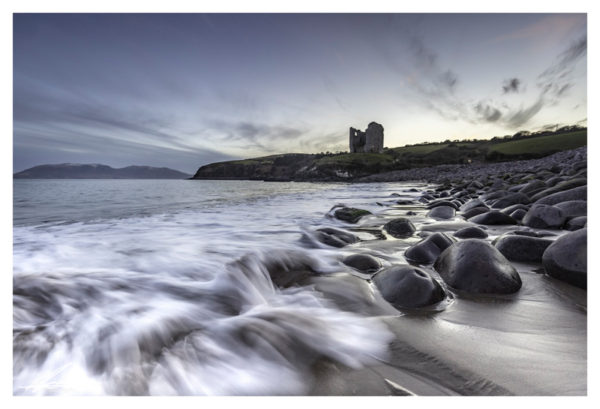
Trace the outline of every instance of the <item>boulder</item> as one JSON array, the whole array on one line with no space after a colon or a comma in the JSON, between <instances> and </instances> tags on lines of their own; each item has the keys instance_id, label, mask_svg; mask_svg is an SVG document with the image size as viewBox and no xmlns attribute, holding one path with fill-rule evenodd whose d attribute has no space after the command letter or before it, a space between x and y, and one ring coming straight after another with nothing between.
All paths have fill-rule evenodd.
<instances>
[{"instance_id":1,"label":"boulder","mask_svg":"<svg viewBox=\"0 0 600 409\"><path fill-rule=\"evenodd\" d=\"M485 207L482 206L478 207L472 208L463 212L462 211L462 216L466 219L468 219L477 215L488 212L490 210L487 206Z\"/></svg>"},{"instance_id":2,"label":"boulder","mask_svg":"<svg viewBox=\"0 0 600 409\"><path fill-rule=\"evenodd\" d=\"M345 246L349 244L355 243L359 241L358 237L352 234L342 230L333 228L325 227L327 228L321 228L316 231L316 236L317 240L327 245L340 248Z\"/></svg>"},{"instance_id":3,"label":"boulder","mask_svg":"<svg viewBox=\"0 0 600 409\"><path fill-rule=\"evenodd\" d=\"M567 180L558 183L554 186L537 193L530 198L533 202L537 201L542 198L560 192L570 190L577 187L586 186L587 184L587 178L575 178Z\"/></svg>"},{"instance_id":4,"label":"boulder","mask_svg":"<svg viewBox=\"0 0 600 409\"><path fill-rule=\"evenodd\" d=\"M503 209L509 206L517 204L528 204L530 201L529 196L523 193L519 192L507 195L497 200L490 206L494 209Z\"/></svg>"},{"instance_id":5,"label":"boulder","mask_svg":"<svg viewBox=\"0 0 600 409\"><path fill-rule=\"evenodd\" d=\"M521 221L527 212L526 210L522 209L518 209L509 214L509 216L518 221Z\"/></svg>"},{"instance_id":6,"label":"boulder","mask_svg":"<svg viewBox=\"0 0 600 409\"><path fill-rule=\"evenodd\" d=\"M482 229L478 227L467 227L457 231L453 234L455 237L463 239L470 238L487 238L488 236L487 232Z\"/></svg>"},{"instance_id":7,"label":"boulder","mask_svg":"<svg viewBox=\"0 0 600 409\"><path fill-rule=\"evenodd\" d=\"M397 265L383 270L374 277L373 281L380 292L384 299L397 308L416 308L434 304L441 301L445 298L445 293L441 285L426 272L418 268L408 265Z\"/></svg>"},{"instance_id":8,"label":"boulder","mask_svg":"<svg viewBox=\"0 0 600 409\"><path fill-rule=\"evenodd\" d=\"M587 216L587 201L583 200L574 200L570 201L567 201L556 204L555 207L560 208L564 216L568 219L581 216Z\"/></svg>"},{"instance_id":9,"label":"boulder","mask_svg":"<svg viewBox=\"0 0 600 409\"><path fill-rule=\"evenodd\" d=\"M547 248L542 257L542 264L547 274L557 279L564 281L580 288L587 289L587 228L583 228L579 230L565 234L559 238Z\"/></svg>"},{"instance_id":10,"label":"boulder","mask_svg":"<svg viewBox=\"0 0 600 409\"><path fill-rule=\"evenodd\" d=\"M436 201L428 203L427 207L428 209L432 209L439 206L448 206L452 207L456 210L458 210L459 206L454 202L449 200L436 200Z\"/></svg>"},{"instance_id":11,"label":"boulder","mask_svg":"<svg viewBox=\"0 0 600 409\"><path fill-rule=\"evenodd\" d=\"M422 264L429 264L434 262L442 251L449 247L454 241L443 233L438 233L432 234L423 240L412 246L405 251L404 257L411 262Z\"/></svg>"},{"instance_id":12,"label":"boulder","mask_svg":"<svg viewBox=\"0 0 600 409\"><path fill-rule=\"evenodd\" d=\"M358 271L367 274L372 274L378 271L382 266L381 262L376 258L372 256L365 254L356 254L345 257L342 262L346 265L353 268Z\"/></svg>"},{"instance_id":13,"label":"boulder","mask_svg":"<svg viewBox=\"0 0 600 409\"><path fill-rule=\"evenodd\" d=\"M455 215L455 208L450 206L437 206L428 212L427 216L432 218L441 219L450 219L454 217Z\"/></svg>"},{"instance_id":14,"label":"boulder","mask_svg":"<svg viewBox=\"0 0 600 409\"><path fill-rule=\"evenodd\" d=\"M535 179L524 185L519 191L519 192L524 193L529 193L536 190L547 187L547 185L542 181Z\"/></svg>"},{"instance_id":15,"label":"boulder","mask_svg":"<svg viewBox=\"0 0 600 409\"><path fill-rule=\"evenodd\" d=\"M479 207L483 207L487 208L487 206L481 200L477 199L472 199L461 206L460 206L459 210L463 212Z\"/></svg>"},{"instance_id":16,"label":"boulder","mask_svg":"<svg viewBox=\"0 0 600 409\"><path fill-rule=\"evenodd\" d=\"M548 228L553 229L562 227L566 219L561 209L555 206L540 204L534 204L521 220L523 225L534 228Z\"/></svg>"},{"instance_id":17,"label":"boulder","mask_svg":"<svg viewBox=\"0 0 600 409\"><path fill-rule=\"evenodd\" d=\"M540 204L545 204L552 205L567 201L578 200L587 200L587 185L585 186L581 186L568 190L555 193L544 197L536 201L535 203Z\"/></svg>"},{"instance_id":18,"label":"boulder","mask_svg":"<svg viewBox=\"0 0 600 409\"><path fill-rule=\"evenodd\" d=\"M524 236L525 235L503 235L494 240L493 244L508 260L526 262L541 262L543 253L552 242L551 240L541 238Z\"/></svg>"},{"instance_id":19,"label":"boulder","mask_svg":"<svg viewBox=\"0 0 600 409\"><path fill-rule=\"evenodd\" d=\"M520 277L516 270L504 256L495 248L485 241L477 239L467 239L453 244L440 255L434 264L435 269L449 286L467 292L483 294L509 294L518 291L522 284Z\"/></svg>"},{"instance_id":20,"label":"boulder","mask_svg":"<svg viewBox=\"0 0 600 409\"><path fill-rule=\"evenodd\" d=\"M361 217L371 214L369 211L362 209L344 207L339 209L334 212L334 216L338 219L346 222L355 224L359 221Z\"/></svg>"},{"instance_id":21,"label":"boulder","mask_svg":"<svg viewBox=\"0 0 600 409\"><path fill-rule=\"evenodd\" d=\"M415 226L411 223L409 219L405 218L397 218L390 221L383 226L383 228L387 233L396 238L406 238L412 236L415 231L416 231Z\"/></svg>"},{"instance_id":22,"label":"boulder","mask_svg":"<svg viewBox=\"0 0 600 409\"><path fill-rule=\"evenodd\" d=\"M565 226L565 230L573 231L578 230L587 226L587 216L581 216L570 219Z\"/></svg>"},{"instance_id":23,"label":"boulder","mask_svg":"<svg viewBox=\"0 0 600 409\"><path fill-rule=\"evenodd\" d=\"M506 225L517 224L518 222L510 216L505 214L497 210L493 210L488 212L477 215L468 219L469 222L486 225Z\"/></svg>"},{"instance_id":24,"label":"boulder","mask_svg":"<svg viewBox=\"0 0 600 409\"><path fill-rule=\"evenodd\" d=\"M510 215L512 213L516 210L522 209L523 210L528 211L530 207L524 204L515 204L502 209L501 211L506 214Z\"/></svg>"}]
</instances>

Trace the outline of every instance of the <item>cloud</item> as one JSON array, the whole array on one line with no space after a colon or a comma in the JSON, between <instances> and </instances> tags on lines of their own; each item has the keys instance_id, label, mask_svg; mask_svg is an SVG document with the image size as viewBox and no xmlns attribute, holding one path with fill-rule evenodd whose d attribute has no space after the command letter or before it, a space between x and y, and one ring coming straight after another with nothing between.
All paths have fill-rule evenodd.
<instances>
[{"instance_id":1,"label":"cloud","mask_svg":"<svg viewBox=\"0 0 600 409\"><path fill-rule=\"evenodd\" d=\"M504 94L511 93L518 93L520 90L521 81L518 78L514 77L504 81L504 83L502 87L503 91Z\"/></svg>"},{"instance_id":2,"label":"cloud","mask_svg":"<svg viewBox=\"0 0 600 409\"><path fill-rule=\"evenodd\" d=\"M525 124L537 114L544 107L544 102L542 98L541 98L527 108L522 108L512 113L506 118L505 122L509 127L514 129L519 127Z\"/></svg>"},{"instance_id":3,"label":"cloud","mask_svg":"<svg viewBox=\"0 0 600 409\"><path fill-rule=\"evenodd\" d=\"M480 102L475 105L474 110L484 121L489 122L496 122L503 116L500 110L488 104Z\"/></svg>"}]
</instances>

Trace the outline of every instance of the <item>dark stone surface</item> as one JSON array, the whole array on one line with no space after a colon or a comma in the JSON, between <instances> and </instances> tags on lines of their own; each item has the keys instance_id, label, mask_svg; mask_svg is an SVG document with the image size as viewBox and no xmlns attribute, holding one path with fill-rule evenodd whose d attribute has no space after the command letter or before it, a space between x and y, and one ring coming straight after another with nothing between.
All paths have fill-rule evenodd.
<instances>
[{"instance_id":1,"label":"dark stone surface","mask_svg":"<svg viewBox=\"0 0 600 409\"><path fill-rule=\"evenodd\" d=\"M513 261L532 262L541 262L543 253L552 242L551 240L534 237L530 237L522 235L513 235L509 234L498 237L493 243L496 248L509 260Z\"/></svg>"},{"instance_id":2,"label":"dark stone surface","mask_svg":"<svg viewBox=\"0 0 600 409\"><path fill-rule=\"evenodd\" d=\"M482 229L478 227L467 227L457 231L453 234L454 236L462 239L473 238L487 238L488 236L487 232Z\"/></svg>"},{"instance_id":3,"label":"dark stone surface","mask_svg":"<svg viewBox=\"0 0 600 409\"><path fill-rule=\"evenodd\" d=\"M434 304L441 301L445 298L445 293L441 285L426 272L418 268L408 265L398 265L386 269L375 275L373 281L379 290L385 300L397 308L416 308Z\"/></svg>"},{"instance_id":4,"label":"dark stone surface","mask_svg":"<svg viewBox=\"0 0 600 409\"><path fill-rule=\"evenodd\" d=\"M432 218L441 219L450 219L454 217L455 215L455 208L450 206L437 206L428 212L427 216Z\"/></svg>"},{"instance_id":5,"label":"dark stone surface","mask_svg":"<svg viewBox=\"0 0 600 409\"><path fill-rule=\"evenodd\" d=\"M478 199L471 199L460 207L460 211L464 212L478 207L486 207L487 209L487 205L480 200Z\"/></svg>"},{"instance_id":6,"label":"dark stone surface","mask_svg":"<svg viewBox=\"0 0 600 409\"><path fill-rule=\"evenodd\" d=\"M468 219L469 222L486 225L509 225L518 223L515 219L497 210L493 210L486 213L483 213Z\"/></svg>"},{"instance_id":7,"label":"dark stone surface","mask_svg":"<svg viewBox=\"0 0 600 409\"><path fill-rule=\"evenodd\" d=\"M345 257L342 262L346 265L366 274L372 274L378 271L382 266L381 262L376 258L372 256L365 254L356 254Z\"/></svg>"},{"instance_id":8,"label":"dark stone surface","mask_svg":"<svg viewBox=\"0 0 600 409\"><path fill-rule=\"evenodd\" d=\"M515 211L521 209L527 211L529 210L530 206L523 204L515 204L502 209L501 211L504 213L509 215Z\"/></svg>"},{"instance_id":9,"label":"dark stone surface","mask_svg":"<svg viewBox=\"0 0 600 409\"><path fill-rule=\"evenodd\" d=\"M355 243L359 241L358 237L352 234L339 229L332 228L323 228L317 229L316 236L319 241L323 243L331 246L340 248L345 246L349 244Z\"/></svg>"},{"instance_id":10,"label":"dark stone surface","mask_svg":"<svg viewBox=\"0 0 600 409\"><path fill-rule=\"evenodd\" d=\"M517 209L508 215L518 221L521 221L527 212L526 210L522 209Z\"/></svg>"},{"instance_id":11,"label":"dark stone surface","mask_svg":"<svg viewBox=\"0 0 600 409\"><path fill-rule=\"evenodd\" d=\"M477 239L467 239L453 244L440 255L434 264L435 269L448 285L456 289L474 293L489 294L509 294L518 291L522 284L520 277L516 270L504 256L495 248L485 241Z\"/></svg>"},{"instance_id":12,"label":"dark stone surface","mask_svg":"<svg viewBox=\"0 0 600 409\"><path fill-rule=\"evenodd\" d=\"M555 206L540 204L534 204L531 208L525 215L522 220L523 225L534 228L550 228L550 229L562 227L566 219L561 209Z\"/></svg>"},{"instance_id":13,"label":"dark stone surface","mask_svg":"<svg viewBox=\"0 0 600 409\"><path fill-rule=\"evenodd\" d=\"M439 206L448 206L452 207L456 210L458 210L458 205L452 201L448 200L437 200L427 204L427 209L432 209Z\"/></svg>"},{"instance_id":14,"label":"dark stone surface","mask_svg":"<svg viewBox=\"0 0 600 409\"><path fill-rule=\"evenodd\" d=\"M334 212L334 216L338 219L346 222L355 224L359 221L361 217L371 214L371 212L361 209L344 207L339 209Z\"/></svg>"},{"instance_id":15,"label":"dark stone surface","mask_svg":"<svg viewBox=\"0 0 600 409\"><path fill-rule=\"evenodd\" d=\"M437 233L432 234L423 240L407 249L404 254L405 258L411 262L422 264L429 264L434 262L442 251L449 247L453 242L453 240L443 233Z\"/></svg>"},{"instance_id":16,"label":"dark stone surface","mask_svg":"<svg viewBox=\"0 0 600 409\"><path fill-rule=\"evenodd\" d=\"M555 193L542 198L536 201L537 204L545 204L552 205L567 201L578 200L587 200L587 185L578 187L568 190Z\"/></svg>"},{"instance_id":17,"label":"dark stone surface","mask_svg":"<svg viewBox=\"0 0 600 409\"><path fill-rule=\"evenodd\" d=\"M545 251L542 258L542 263L544 268L548 275L557 279L564 281L580 288L587 289L587 227L574 232L568 233L560 237L551 245Z\"/></svg>"},{"instance_id":18,"label":"dark stone surface","mask_svg":"<svg viewBox=\"0 0 600 409\"><path fill-rule=\"evenodd\" d=\"M509 206L516 204L529 204L530 200L529 196L523 193L518 192L516 193L510 194L499 199L493 203L491 207L494 209L503 209Z\"/></svg>"},{"instance_id":19,"label":"dark stone surface","mask_svg":"<svg viewBox=\"0 0 600 409\"><path fill-rule=\"evenodd\" d=\"M575 217L571 219L566 223L565 228L566 230L573 231L578 230L584 227L586 227L587 223L587 216L578 216L580 217Z\"/></svg>"},{"instance_id":20,"label":"dark stone surface","mask_svg":"<svg viewBox=\"0 0 600 409\"><path fill-rule=\"evenodd\" d=\"M562 211L564 216L568 219L581 216L587 216L587 201L581 200L574 200L568 201L558 203L554 205Z\"/></svg>"},{"instance_id":21,"label":"dark stone surface","mask_svg":"<svg viewBox=\"0 0 600 409\"><path fill-rule=\"evenodd\" d=\"M554 186L544 190L532 196L531 199L534 202L540 199L556 193L569 190L578 187L587 185L587 178L575 178L559 182Z\"/></svg>"},{"instance_id":22,"label":"dark stone surface","mask_svg":"<svg viewBox=\"0 0 600 409\"><path fill-rule=\"evenodd\" d=\"M462 211L462 216L467 219L476 216L480 214L487 213L490 209L487 207L477 207L469 209L463 212Z\"/></svg>"},{"instance_id":23,"label":"dark stone surface","mask_svg":"<svg viewBox=\"0 0 600 409\"><path fill-rule=\"evenodd\" d=\"M415 227L409 219L405 218L397 218L392 220L385 224L383 228L387 233L396 238L406 238L412 236L415 231Z\"/></svg>"}]
</instances>

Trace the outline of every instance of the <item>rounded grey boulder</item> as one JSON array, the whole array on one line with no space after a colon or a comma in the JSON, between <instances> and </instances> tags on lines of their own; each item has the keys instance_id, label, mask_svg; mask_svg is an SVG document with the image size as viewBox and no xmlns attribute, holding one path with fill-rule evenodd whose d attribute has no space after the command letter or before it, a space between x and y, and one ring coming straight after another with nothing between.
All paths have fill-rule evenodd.
<instances>
[{"instance_id":1,"label":"rounded grey boulder","mask_svg":"<svg viewBox=\"0 0 600 409\"><path fill-rule=\"evenodd\" d=\"M468 219L468 221L479 224L488 225L509 225L518 223L515 219L510 216L505 214L497 210L493 210L488 212L477 215Z\"/></svg>"},{"instance_id":2,"label":"rounded grey boulder","mask_svg":"<svg viewBox=\"0 0 600 409\"><path fill-rule=\"evenodd\" d=\"M376 258L372 256L365 254L355 254L344 258L342 262L346 265L366 274L371 274L377 272L382 266L381 262Z\"/></svg>"},{"instance_id":3,"label":"rounded grey boulder","mask_svg":"<svg viewBox=\"0 0 600 409\"><path fill-rule=\"evenodd\" d=\"M369 211L362 209L344 207L335 211L334 216L338 219L346 222L355 224L359 221L361 217L371 214Z\"/></svg>"},{"instance_id":4,"label":"rounded grey boulder","mask_svg":"<svg viewBox=\"0 0 600 409\"><path fill-rule=\"evenodd\" d=\"M416 308L434 304L441 301L445 298L445 293L441 285L426 272L418 268L408 265L397 265L383 270L374 277L373 281L379 290L385 300L397 308Z\"/></svg>"},{"instance_id":5,"label":"rounded grey boulder","mask_svg":"<svg viewBox=\"0 0 600 409\"><path fill-rule=\"evenodd\" d=\"M406 238L412 236L415 231L416 231L415 226L411 223L409 219L405 218L397 218L390 221L383 226L384 230L392 236L396 238Z\"/></svg>"},{"instance_id":6,"label":"rounded grey boulder","mask_svg":"<svg viewBox=\"0 0 600 409\"><path fill-rule=\"evenodd\" d=\"M560 228L564 223L566 219L561 209L555 206L540 204L534 204L529 210L522 219L522 224L529 227L538 228Z\"/></svg>"},{"instance_id":7,"label":"rounded grey boulder","mask_svg":"<svg viewBox=\"0 0 600 409\"><path fill-rule=\"evenodd\" d=\"M355 243L359 241L358 237L352 234L339 229L331 228L327 227L325 228L321 228L316 231L316 236L317 240L327 245L340 248L345 246L349 244Z\"/></svg>"},{"instance_id":8,"label":"rounded grey boulder","mask_svg":"<svg viewBox=\"0 0 600 409\"><path fill-rule=\"evenodd\" d=\"M450 219L454 217L455 215L455 209L454 207L442 205L443 206L438 206L429 211L427 215L429 217L439 219Z\"/></svg>"},{"instance_id":9,"label":"rounded grey boulder","mask_svg":"<svg viewBox=\"0 0 600 409\"><path fill-rule=\"evenodd\" d=\"M587 216L578 216L580 217L575 217L570 220L566 223L565 228L566 230L573 231L578 230L587 226Z\"/></svg>"},{"instance_id":10,"label":"rounded grey boulder","mask_svg":"<svg viewBox=\"0 0 600 409\"><path fill-rule=\"evenodd\" d=\"M552 240L521 235L503 235L494 240L494 245L507 259L512 261L535 262L541 262L544 251L552 244Z\"/></svg>"},{"instance_id":11,"label":"rounded grey boulder","mask_svg":"<svg viewBox=\"0 0 600 409\"><path fill-rule=\"evenodd\" d=\"M587 289L587 227L574 232L568 233L559 238L547 248L542 257L542 264L548 275L557 279L564 281L580 288Z\"/></svg>"},{"instance_id":12,"label":"rounded grey boulder","mask_svg":"<svg viewBox=\"0 0 600 409\"><path fill-rule=\"evenodd\" d=\"M555 207L561 209L565 217L568 219L581 216L587 216L587 201L581 200L573 200L571 201L567 201L556 204Z\"/></svg>"},{"instance_id":13,"label":"rounded grey boulder","mask_svg":"<svg viewBox=\"0 0 600 409\"><path fill-rule=\"evenodd\" d=\"M406 250L404 256L409 261L421 264L426 264L433 263L441 253L444 250L452 244L454 241L443 233L437 233L431 234L431 235Z\"/></svg>"},{"instance_id":14,"label":"rounded grey boulder","mask_svg":"<svg viewBox=\"0 0 600 409\"><path fill-rule=\"evenodd\" d=\"M488 236L487 232L482 229L478 227L474 226L475 227L469 227L463 228L457 231L453 234L455 237L463 239L470 238L484 238L488 237Z\"/></svg>"},{"instance_id":15,"label":"rounded grey boulder","mask_svg":"<svg viewBox=\"0 0 600 409\"><path fill-rule=\"evenodd\" d=\"M516 270L504 256L495 248L485 241L476 239L469 239L452 244L440 255L434 264L434 268L448 285L454 288L468 292L484 294L508 294L516 292L521 288L522 283L519 275Z\"/></svg>"},{"instance_id":16,"label":"rounded grey boulder","mask_svg":"<svg viewBox=\"0 0 600 409\"><path fill-rule=\"evenodd\" d=\"M516 193L510 194L499 199L494 202L491 207L495 209L503 209L509 206L517 204L526 204L530 202L529 196L523 193L518 192Z\"/></svg>"}]
</instances>

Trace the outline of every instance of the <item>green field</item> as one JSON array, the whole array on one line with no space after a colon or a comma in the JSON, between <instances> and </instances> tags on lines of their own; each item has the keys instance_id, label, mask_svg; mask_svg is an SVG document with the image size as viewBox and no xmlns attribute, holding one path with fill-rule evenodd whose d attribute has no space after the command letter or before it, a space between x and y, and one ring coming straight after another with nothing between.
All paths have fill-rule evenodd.
<instances>
[{"instance_id":1,"label":"green field","mask_svg":"<svg viewBox=\"0 0 600 409\"><path fill-rule=\"evenodd\" d=\"M440 149L442 149L448 146L448 144L442 144L430 144L424 145L408 146L393 148L391 149L400 154L408 153L420 155L424 155Z\"/></svg>"},{"instance_id":2,"label":"green field","mask_svg":"<svg viewBox=\"0 0 600 409\"><path fill-rule=\"evenodd\" d=\"M488 152L497 152L506 155L539 154L573 149L587 145L587 131L579 131L562 134L541 136L533 138L505 142L489 146Z\"/></svg>"}]
</instances>

